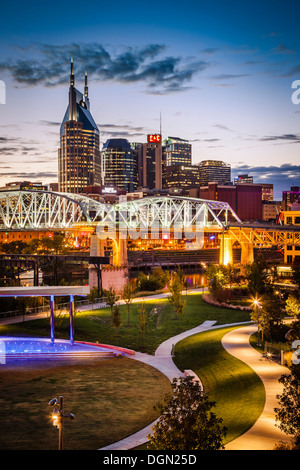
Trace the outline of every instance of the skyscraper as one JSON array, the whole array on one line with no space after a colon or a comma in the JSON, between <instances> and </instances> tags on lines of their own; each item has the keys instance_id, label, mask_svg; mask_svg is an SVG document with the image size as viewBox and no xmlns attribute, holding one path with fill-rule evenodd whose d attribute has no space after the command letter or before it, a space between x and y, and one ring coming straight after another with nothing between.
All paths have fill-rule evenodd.
<instances>
[{"instance_id":1,"label":"skyscraper","mask_svg":"<svg viewBox=\"0 0 300 470\"><path fill-rule=\"evenodd\" d=\"M165 166L178 165L191 165L192 161L192 147L190 143L186 140L176 137L169 137L163 141L165 157Z\"/></svg>"},{"instance_id":2,"label":"skyscraper","mask_svg":"<svg viewBox=\"0 0 300 470\"><path fill-rule=\"evenodd\" d=\"M137 187L137 169L136 154L134 150L126 139L108 139L104 145L101 151L102 179L102 186L111 186L127 192L133 192Z\"/></svg>"},{"instance_id":3,"label":"skyscraper","mask_svg":"<svg viewBox=\"0 0 300 470\"><path fill-rule=\"evenodd\" d=\"M88 94L87 71L85 74L85 80L84 95L75 88L75 78L73 68L73 59L71 59L71 70L69 92L69 102L60 130L60 147L58 151L58 177L59 191L64 192L81 193L84 187L91 186L99 186L101 183L101 164L99 144L100 135L99 130L90 112L90 104Z\"/></svg>"},{"instance_id":4,"label":"skyscraper","mask_svg":"<svg viewBox=\"0 0 300 470\"><path fill-rule=\"evenodd\" d=\"M138 162L138 186L141 188L155 189L159 190L162 189L162 149L161 144L151 143L141 143L137 150Z\"/></svg>"},{"instance_id":5,"label":"skyscraper","mask_svg":"<svg viewBox=\"0 0 300 470\"><path fill-rule=\"evenodd\" d=\"M231 169L230 165L218 160L206 160L198 163L200 170L200 182L201 186L205 186L212 182L216 182L220 184L231 184Z\"/></svg>"}]
</instances>

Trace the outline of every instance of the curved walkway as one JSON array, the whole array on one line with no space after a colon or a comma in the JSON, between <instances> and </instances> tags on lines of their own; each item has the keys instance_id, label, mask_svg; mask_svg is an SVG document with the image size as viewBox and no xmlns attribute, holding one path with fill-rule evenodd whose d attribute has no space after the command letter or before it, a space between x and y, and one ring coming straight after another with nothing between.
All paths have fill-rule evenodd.
<instances>
[{"instance_id":1,"label":"curved walkway","mask_svg":"<svg viewBox=\"0 0 300 470\"><path fill-rule=\"evenodd\" d=\"M281 375L287 373L288 369L273 362L265 358L250 345L249 340L251 335L257 331L257 327L253 325L249 325L232 331L228 333L223 337L222 342L223 347L232 355L239 359L251 367L261 379L265 388L266 398L265 405L262 413L259 418L252 427L248 431L238 438L226 445L226 450L272 450L275 444L281 441L288 442L291 440L275 426L275 417L274 408L278 406L276 395L282 393L282 386L278 381Z\"/></svg>"},{"instance_id":2,"label":"curved walkway","mask_svg":"<svg viewBox=\"0 0 300 470\"><path fill-rule=\"evenodd\" d=\"M238 438L226 445L226 450L272 450L275 444L280 441L289 442L288 437L275 426L275 418L274 409L278 404L276 399L276 395L282 393L282 387L278 380L283 373L287 373L288 369L264 358L249 343L250 336L257 331L257 326L253 325L246 325L248 326L238 328L228 333L223 337L222 342L223 347L231 354L247 364L258 374L264 384L266 396L266 400L263 412L251 429ZM184 375L175 365L172 358L172 350L174 345L179 341L191 335L196 334L209 329L222 328L228 326L241 325L241 323L226 325L222 325L212 326L217 322L213 321L206 321L201 325L191 330L182 333L166 341L160 345L153 356L141 353L136 353L132 358L148 364L158 369L172 381L174 377L181 377ZM148 441L147 435L152 432L153 422L145 428L130 436L122 440L98 450L128 450L141 445Z\"/></svg>"},{"instance_id":3,"label":"curved walkway","mask_svg":"<svg viewBox=\"0 0 300 470\"><path fill-rule=\"evenodd\" d=\"M203 324L191 330L182 333L163 342L157 349L154 356L138 352L129 358L141 361L157 369L169 378L170 381L177 377L183 377L184 375L175 365L172 358L172 351L175 344L188 336L199 333L211 328L217 321L205 321ZM136 433L122 440L100 449L98 450L128 450L143 444L148 441L147 435L152 432L152 428L156 421Z\"/></svg>"}]
</instances>

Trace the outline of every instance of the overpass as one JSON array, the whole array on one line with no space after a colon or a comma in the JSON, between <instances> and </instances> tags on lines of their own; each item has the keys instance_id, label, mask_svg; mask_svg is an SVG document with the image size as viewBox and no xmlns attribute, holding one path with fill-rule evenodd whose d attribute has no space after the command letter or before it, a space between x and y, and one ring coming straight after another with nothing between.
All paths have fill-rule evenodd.
<instances>
[{"instance_id":1,"label":"overpass","mask_svg":"<svg viewBox=\"0 0 300 470\"><path fill-rule=\"evenodd\" d=\"M289 244L300 248L300 226L291 226L243 223L227 202L173 196L159 197L148 197L132 200L122 199L116 204L105 204L84 195L35 190L0 190L0 232L53 231L74 232L87 229L91 235L90 255L104 257L107 246L107 239L112 241L112 263L115 267L128 265L127 253L129 243L141 243L146 247L151 241L166 240L191 251L203 248L207 234L213 234L218 238L220 246L219 262L223 264L233 263L233 249L237 247L241 248L241 264L243 265L253 261L253 248L268 248L277 246L284 251Z\"/></svg>"}]
</instances>

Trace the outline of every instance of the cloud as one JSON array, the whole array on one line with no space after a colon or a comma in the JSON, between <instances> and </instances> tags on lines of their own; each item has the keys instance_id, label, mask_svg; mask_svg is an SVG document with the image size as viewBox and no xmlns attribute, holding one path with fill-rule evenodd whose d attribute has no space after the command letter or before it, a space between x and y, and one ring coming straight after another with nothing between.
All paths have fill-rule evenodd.
<instances>
[{"instance_id":1,"label":"cloud","mask_svg":"<svg viewBox=\"0 0 300 470\"><path fill-rule=\"evenodd\" d=\"M27 48L20 49L21 58L13 59L0 63L0 72L9 72L17 85L28 86L42 85L50 87L68 83L69 79L69 66L71 54L74 58L75 79L83 80L86 67L90 78L101 81L112 81L122 83L134 83L138 82L146 85L148 93L166 93L185 90L189 88L189 84L196 74L210 66L208 62L196 59L192 60L178 56L162 56L166 48L164 44L150 44L138 47L124 47L111 51L98 43L81 43L65 45L35 44Z\"/></svg>"},{"instance_id":2,"label":"cloud","mask_svg":"<svg viewBox=\"0 0 300 470\"><path fill-rule=\"evenodd\" d=\"M293 143L300 143L300 133L299 135L295 134L280 134L282 135L266 136L262 137L258 140L265 142L263 141L276 141L274 142L280 141L284 141L284 143L288 142Z\"/></svg>"},{"instance_id":3,"label":"cloud","mask_svg":"<svg viewBox=\"0 0 300 470\"><path fill-rule=\"evenodd\" d=\"M273 53L276 54L294 54L296 51L292 49L290 49L282 43L277 46L277 47L273 49Z\"/></svg>"},{"instance_id":4,"label":"cloud","mask_svg":"<svg viewBox=\"0 0 300 470\"><path fill-rule=\"evenodd\" d=\"M254 183L270 183L274 185L274 194L275 198L281 198L281 192L285 190L289 190L291 186L300 186L300 165L288 163L283 164L279 166L251 166L247 164L240 163L234 167L232 165L232 178L242 174L248 174L254 177Z\"/></svg>"},{"instance_id":5,"label":"cloud","mask_svg":"<svg viewBox=\"0 0 300 470\"><path fill-rule=\"evenodd\" d=\"M217 75L211 78L215 79L213 80L228 80L241 78L245 78L251 76L250 74L219 74L221 75Z\"/></svg>"}]
</instances>

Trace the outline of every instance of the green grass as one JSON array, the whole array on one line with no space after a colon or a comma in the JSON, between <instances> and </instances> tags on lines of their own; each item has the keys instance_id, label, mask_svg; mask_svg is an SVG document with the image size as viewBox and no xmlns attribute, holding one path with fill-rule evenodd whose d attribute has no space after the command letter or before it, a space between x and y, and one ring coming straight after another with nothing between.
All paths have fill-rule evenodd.
<instances>
[{"instance_id":1,"label":"green grass","mask_svg":"<svg viewBox=\"0 0 300 470\"><path fill-rule=\"evenodd\" d=\"M244 433L253 425L260 415L263 409L265 401L265 394L264 387L260 379L251 368L225 351L221 343L222 336L233 329L233 327L227 327L196 334L176 344L174 361L180 370L191 369L198 375L210 399L216 403L214 410L218 417L223 418L223 424L228 428L228 433L224 442L227 443Z\"/></svg>"},{"instance_id":2,"label":"green grass","mask_svg":"<svg viewBox=\"0 0 300 470\"><path fill-rule=\"evenodd\" d=\"M216 320L218 324L241 322L250 320L249 312L214 307L204 302L201 294L190 294L182 296L186 302L185 312L181 320L180 331L174 309L166 299L156 300L144 300L150 312L154 306L161 306L158 316L151 315L145 336L145 345L144 352L153 354L159 345L168 338L176 335L181 331L185 331L195 327L207 320ZM76 313L74 322L75 334L75 340L112 344L136 350L142 350L142 341L138 321L138 304L134 302L131 306L130 325L128 327L127 312L127 305L120 305L122 316L122 324L117 333L111 324L111 314L109 308ZM17 335L50 336L49 318L0 327L0 335ZM55 322L55 334L57 338L69 339L69 315L57 318Z\"/></svg>"},{"instance_id":3,"label":"green grass","mask_svg":"<svg viewBox=\"0 0 300 470\"><path fill-rule=\"evenodd\" d=\"M101 366L57 368L41 372L36 370L21 374L15 371L8 375L2 369L0 376L1 433L3 437L0 448L5 449L5 442L14 443L15 448L49 448L57 448L57 431L49 424L47 403L53 396L66 395L66 407L78 417L79 421L72 421L68 426L66 437L70 448L95 449L118 440L140 429L151 422L156 416L152 407L170 391L170 384L166 377L151 367L126 358L101 362ZM226 441L232 440L250 427L261 413L264 401L264 389L259 378L250 368L227 353L221 345L221 337L231 328L225 327L195 335L177 344L175 351L175 363L181 370L192 369L200 377L212 400L217 401L216 414L221 417L229 431ZM131 322L127 325L127 306L120 306L122 314L122 325L117 335L111 324L110 309L95 310L75 313L75 340L113 344L141 351L141 335L138 325L138 304L131 305ZM215 320L218 325L250 321L249 312L218 308L205 303L200 294L190 294L184 297L186 304L185 313L181 320L181 331L191 329L207 320ZM156 300L144 299L149 311L155 306L160 306L158 316L151 316L145 338L145 352L152 354L163 341L179 333L178 322L173 308L166 299ZM49 336L49 318L0 327L0 335L18 335ZM69 338L69 316L55 318L55 333L57 338ZM16 426L11 418L11 411L18 416ZM104 363L108 369L103 371Z\"/></svg>"},{"instance_id":4,"label":"green grass","mask_svg":"<svg viewBox=\"0 0 300 470\"><path fill-rule=\"evenodd\" d=\"M60 364L39 367L35 365L18 368L4 367L0 368L0 405L1 409L0 432L0 450L56 450L58 446L58 430L51 424L51 409L48 404L49 400L60 395L64 396L64 411L75 413L75 420L64 420L64 450L95 450L132 434L152 422L157 416L153 406L163 398L165 394L172 392L169 380L157 370L138 361L126 358L113 359L84 362L70 365Z\"/></svg>"}]
</instances>

